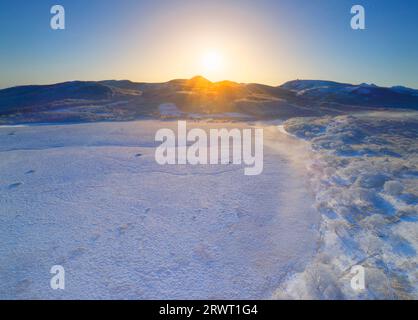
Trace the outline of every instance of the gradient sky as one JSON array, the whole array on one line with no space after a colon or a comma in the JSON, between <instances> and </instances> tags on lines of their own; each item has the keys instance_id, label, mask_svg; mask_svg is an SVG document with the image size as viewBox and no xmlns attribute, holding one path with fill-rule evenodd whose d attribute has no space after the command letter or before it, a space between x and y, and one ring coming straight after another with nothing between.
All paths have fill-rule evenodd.
<instances>
[{"instance_id":1,"label":"gradient sky","mask_svg":"<svg viewBox=\"0 0 418 320\"><path fill-rule=\"evenodd\" d=\"M128 79L135 81L160 82L176 78L187 78L200 74L214 81L225 79L241 82L254 82L278 85L286 81L296 79L324 79L354 83L364 82L387 86L398 84L418 88L418 1L414 0L321 0L206 0L193 1L187 0L56 0L52 1L2 0L0 4L0 88L28 84L43 84L74 80ZM50 7L55 4L62 4L66 10L66 31L55 31L50 29ZM355 31L350 28L350 9L353 4L362 4L366 10L366 30ZM202 65L202 57L214 49L224 58L220 70L206 70Z\"/></svg>"}]
</instances>

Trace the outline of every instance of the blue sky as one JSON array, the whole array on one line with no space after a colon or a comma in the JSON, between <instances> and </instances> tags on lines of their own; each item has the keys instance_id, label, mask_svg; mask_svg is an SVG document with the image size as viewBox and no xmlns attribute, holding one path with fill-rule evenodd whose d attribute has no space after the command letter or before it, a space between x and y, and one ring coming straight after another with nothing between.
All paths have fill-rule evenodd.
<instances>
[{"instance_id":1,"label":"blue sky","mask_svg":"<svg viewBox=\"0 0 418 320\"><path fill-rule=\"evenodd\" d=\"M156 82L202 74L212 80L227 79L242 82L256 82L278 85L291 79L324 79L355 83L364 82L387 86L398 84L418 88L418 0L358 0L354 1L340 0L277 0L273 1L221 0L201 1L179 0L71 0L39 1L1 0L0 8L0 88L17 85L53 83L70 80L129 79L135 81L145 81ZM362 4L366 10L366 30L353 31L350 27L350 7L355 4ZM64 5L66 12L66 30L54 31L50 28L50 7L55 4ZM205 70L199 61L206 51L216 50L222 58L222 66L215 70Z\"/></svg>"}]
</instances>

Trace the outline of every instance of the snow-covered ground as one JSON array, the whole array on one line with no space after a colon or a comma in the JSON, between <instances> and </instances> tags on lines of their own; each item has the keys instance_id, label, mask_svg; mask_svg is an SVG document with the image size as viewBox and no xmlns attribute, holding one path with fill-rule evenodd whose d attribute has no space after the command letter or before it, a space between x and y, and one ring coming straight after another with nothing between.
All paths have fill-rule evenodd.
<instances>
[{"instance_id":1,"label":"snow-covered ground","mask_svg":"<svg viewBox=\"0 0 418 320\"><path fill-rule=\"evenodd\" d=\"M118 298L123 299L270 298L286 279L298 272L302 272L315 255L318 243L319 214L313 207L314 197L308 189L305 164L309 155L308 144L278 132L276 126L265 125L264 172L258 176L244 176L243 167L234 165L190 166L159 166L154 159L154 133L161 128L175 128L178 122L149 121L56 125L38 125L0 128L0 299L83 299ZM50 270L53 265L62 265L66 272L66 289L54 291L50 287ZM200 121L192 124L200 128L249 127L250 123L221 123Z\"/></svg>"},{"instance_id":2,"label":"snow-covered ground","mask_svg":"<svg viewBox=\"0 0 418 320\"><path fill-rule=\"evenodd\" d=\"M188 120L188 128L233 128L264 127L264 172L258 176L245 176L243 166L231 165L192 166L188 165L159 166L154 159L156 131L161 128L176 129L177 121L145 120L141 121L56 125L2 126L0 131L0 298L92 299L109 298L133 299L260 298L331 299L367 299L418 298L418 112L365 112L347 116L312 118L295 118L282 123L273 121L264 123ZM52 265L62 265L66 271L66 290L56 292L49 287ZM365 291L356 291L351 288L351 268L354 264L365 267Z\"/></svg>"},{"instance_id":3,"label":"snow-covered ground","mask_svg":"<svg viewBox=\"0 0 418 320\"><path fill-rule=\"evenodd\" d=\"M298 118L287 121L281 128L288 133L308 141L315 152L307 163L311 177L311 187L316 195L316 206L322 217L320 225L320 247L318 253L308 266L304 272L293 275L279 288L274 296L280 298L349 299L365 298L370 299L418 299L418 112L367 112L348 116L313 118ZM365 269L365 291L355 292L350 286L351 270L352 265L362 265Z\"/></svg>"}]
</instances>

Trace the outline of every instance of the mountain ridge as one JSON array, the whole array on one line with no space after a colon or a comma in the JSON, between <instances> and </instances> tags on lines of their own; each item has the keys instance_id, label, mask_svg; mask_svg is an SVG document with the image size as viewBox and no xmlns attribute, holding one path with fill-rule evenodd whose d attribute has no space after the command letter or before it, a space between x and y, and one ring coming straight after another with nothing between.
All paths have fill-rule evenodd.
<instances>
[{"instance_id":1,"label":"mountain ridge","mask_svg":"<svg viewBox=\"0 0 418 320\"><path fill-rule=\"evenodd\" d=\"M71 121L127 120L143 117L168 117L158 108L163 104L172 104L178 110L178 114L184 117L188 114L199 114L205 116L233 113L240 114L257 119L286 118L298 116L316 116L326 114L337 114L369 109L409 109L418 110L418 90L401 86L384 87L363 83L358 85L325 80L293 80L277 86L254 83L240 83L228 80L213 82L201 76L196 76L190 79L174 79L167 82L157 83L135 82L128 80L71 81L47 85L38 85L18 86L0 90L0 123L49 121L54 122Z\"/></svg>"},{"instance_id":2,"label":"mountain ridge","mask_svg":"<svg viewBox=\"0 0 418 320\"><path fill-rule=\"evenodd\" d=\"M314 83L335 84L339 85L356 86L367 86L383 88L390 89L398 89L406 91L411 91L418 92L418 88L414 88L402 85L384 86L380 86L373 83L368 84L364 82L359 84L354 84L346 82L340 82L331 80L317 79L298 79L290 80L278 85L271 85L262 83L250 82L240 82L229 80L212 81L200 75L197 75L191 78L178 78L170 80L163 82L154 82L134 81L127 79L117 79L95 80L72 80L61 82L45 84L40 84L18 85L4 88L0 88L0 91L16 88L27 87L36 87L53 86L62 84L81 83L91 83L114 84L118 83L133 84L147 84L151 85L156 84L161 84L179 81L195 81L198 79L214 84L225 82L244 85L255 84L271 87L286 87L286 85L296 82Z\"/></svg>"}]
</instances>

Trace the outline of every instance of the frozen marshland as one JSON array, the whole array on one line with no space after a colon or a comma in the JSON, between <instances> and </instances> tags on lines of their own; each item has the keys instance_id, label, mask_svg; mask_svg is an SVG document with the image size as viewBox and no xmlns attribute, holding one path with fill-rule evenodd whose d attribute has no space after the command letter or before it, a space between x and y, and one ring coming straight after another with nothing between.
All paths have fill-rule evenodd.
<instances>
[{"instance_id":1,"label":"frozen marshland","mask_svg":"<svg viewBox=\"0 0 418 320\"><path fill-rule=\"evenodd\" d=\"M40 125L0 128L0 257L0 298L49 299L126 299L269 298L288 275L297 271L302 272L317 248L319 216L313 207L314 197L307 189L304 166L290 157L291 152L305 154L306 143L289 143L293 138L280 134L275 126L265 126L264 172L257 176L245 176L243 166L235 165L194 166L188 165L160 166L155 161L155 132L161 128L176 128L177 122L147 121L57 125ZM62 264L66 273L66 289L54 291L50 287L50 267ZM188 124L202 128L249 127L249 123L206 123L202 121Z\"/></svg>"},{"instance_id":2,"label":"frozen marshland","mask_svg":"<svg viewBox=\"0 0 418 320\"><path fill-rule=\"evenodd\" d=\"M342 116L291 119L279 126L275 123L189 121L187 126L203 128L231 128L264 127L264 172L257 176L244 176L243 165L217 165L199 166L181 165L159 166L154 159L154 133L161 128L176 128L177 122L153 120L56 125L0 126L0 298L49 299L250 299L290 298L301 299L418 298L418 263L416 253L418 246L417 208L418 148L418 117L416 112L376 112ZM366 290L357 293L350 286L350 267L361 264L366 270ZM66 289L55 291L50 288L50 267L61 264L66 270Z\"/></svg>"}]
</instances>

